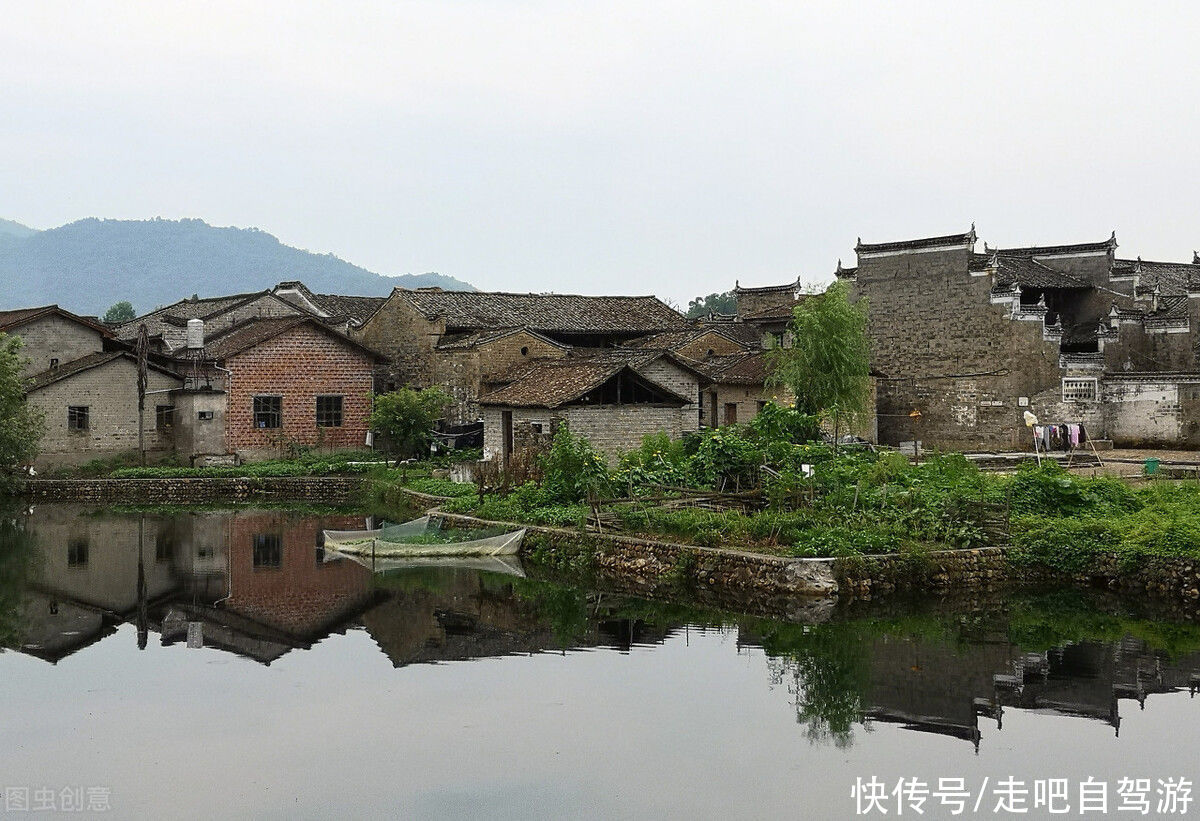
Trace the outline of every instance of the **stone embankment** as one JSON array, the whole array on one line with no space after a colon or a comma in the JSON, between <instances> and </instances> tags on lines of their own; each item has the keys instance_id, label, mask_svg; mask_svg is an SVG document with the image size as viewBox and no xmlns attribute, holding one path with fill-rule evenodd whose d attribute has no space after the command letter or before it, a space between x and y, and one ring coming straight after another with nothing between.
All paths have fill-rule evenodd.
<instances>
[{"instance_id":1,"label":"stone embankment","mask_svg":"<svg viewBox=\"0 0 1200 821\"><path fill-rule=\"evenodd\" d=\"M273 477L130 479L35 479L22 483L21 495L29 501L43 503L64 502L99 504L164 504L177 505L261 501L324 504L352 504L361 500L364 484L361 476L330 476L326 477Z\"/></svg>"}]
</instances>

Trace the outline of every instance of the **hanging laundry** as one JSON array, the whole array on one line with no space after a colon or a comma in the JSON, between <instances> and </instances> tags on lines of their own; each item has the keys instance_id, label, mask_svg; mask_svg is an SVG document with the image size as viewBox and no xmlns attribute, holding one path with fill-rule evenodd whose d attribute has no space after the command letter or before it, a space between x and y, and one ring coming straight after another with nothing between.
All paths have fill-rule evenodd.
<instances>
[{"instance_id":1,"label":"hanging laundry","mask_svg":"<svg viewBox=\"0 0 1200 821\"><path fill-rule=\"evenodd\" d=\"M1081 425L1075 424L1068 424L1069 437L1071 448L1078 448L1080 441Z\"/></svg>"}]
</instances>

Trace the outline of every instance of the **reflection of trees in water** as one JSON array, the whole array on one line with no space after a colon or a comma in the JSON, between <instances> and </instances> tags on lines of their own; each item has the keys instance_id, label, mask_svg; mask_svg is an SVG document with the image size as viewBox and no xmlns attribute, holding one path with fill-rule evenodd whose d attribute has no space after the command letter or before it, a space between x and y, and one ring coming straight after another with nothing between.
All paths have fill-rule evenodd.
<instances>
[{"instance_id":1,"label":"reflection of trees in water","mask_svg":"<svg viewBox=\"0 0 1200 821\"><path fill-rule=\"evenodd\" d=\"M0 647L9 648L17 646L20 642L23 618L23 603L26 586L34 556L32 536L25 531L18 518L19 512L15 501L7 502L0 500Z\"/></svg>"},{"instance_id":2,"label":"reflection of trees in water","mask_svg":"<svg viewBox=\"0 0 1200 821\"><path fill-rule=\"evenodd\" d=\"M797 722L805 726L806 736L813 742L832 741L839 749L853 745L853 725L864 721L870 672L866 649L861 637L851 631L831 629L827 626L808 630L797 627L763 638L772 685L786 685L794 700Z\"/></svg>"}]
</instances>

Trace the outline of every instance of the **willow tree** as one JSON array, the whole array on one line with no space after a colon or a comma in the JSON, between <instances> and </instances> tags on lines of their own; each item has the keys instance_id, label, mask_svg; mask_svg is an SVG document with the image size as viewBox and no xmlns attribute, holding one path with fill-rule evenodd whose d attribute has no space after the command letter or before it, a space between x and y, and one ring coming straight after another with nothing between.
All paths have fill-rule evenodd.
<instances>
[{"instance_id":1,"label":"willow tree","mask_svg":"<svg viewBox=\"0 0 1200 821\"><path fill-rule=\"evenodd\" d=\"M844 282L836 281L822 293L808 295L795 307L790 325L790 344L776 347L769 352L771 368L769 382L789 389L795 397L797 410L820 419L833 419L836 441L838 422L844 419L851 424L869 410L871 400L870 381L870 348L867 332L867 306L864 298L851 302L848 288Z\"/></svg>"}]
</instances>

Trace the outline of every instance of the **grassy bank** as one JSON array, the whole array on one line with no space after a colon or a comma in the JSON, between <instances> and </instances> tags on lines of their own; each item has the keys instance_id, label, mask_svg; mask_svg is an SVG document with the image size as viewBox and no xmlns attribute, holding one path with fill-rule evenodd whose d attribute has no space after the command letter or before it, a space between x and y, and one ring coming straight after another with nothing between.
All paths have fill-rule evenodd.
<instances>
[{"instance_id":1,"label":"grassy bank","mask_svg":"<svg viewBox=\"0 0 1200 821\"><path fill-rule=\"evenodd\" d=\"M984 472L959 454L939 455L915 465L897 452L834 451L826 444L791 441L788 412L777 408L764 423L708 431L681 443L654 436L611 468L582 440L561 431L552 449L533 466L522 465L523 476L492 475L482 498L477 486L414 477L407 484L416 490L450 498L442 509L494 520L583 528L598 511L602 527L647 537L801 557L927 552L934 549L979 547L989 543L1011 543L1013 561L1075 573L1085 570L1099 554L1117 554L1134 564L1150 556L1200 557L1200 484L1191 481L1161 482L1135 488L1116 478L1074 476L1055 464L1027 465L1011 476ZM376 483L377 492L386 495L397 483L393 476Z\"/></svg>"}]
</instances>

